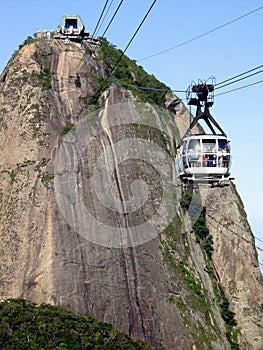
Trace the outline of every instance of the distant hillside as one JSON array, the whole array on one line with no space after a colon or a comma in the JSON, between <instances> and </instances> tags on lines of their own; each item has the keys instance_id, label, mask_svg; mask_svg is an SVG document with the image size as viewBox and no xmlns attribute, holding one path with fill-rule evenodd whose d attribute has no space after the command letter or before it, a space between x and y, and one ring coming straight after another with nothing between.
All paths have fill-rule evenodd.
<instances>
[{"instance_id":1,"label":"distant hillside","mask_svg":"<svg viewBox=\"0 0 263 350\"><path fill-rule=\"evenodd\" d=\"M78 315L63 308L49 305L36 305L23 300L10 299L0 303L0 348L4 350L32 350L34 349L39 350L43 349L48 350L90 350L118 350L150 350L151 348L138 341L133 340L108 323L100 322L90 315L86 314Z\"/></svg>"}]
</instances>

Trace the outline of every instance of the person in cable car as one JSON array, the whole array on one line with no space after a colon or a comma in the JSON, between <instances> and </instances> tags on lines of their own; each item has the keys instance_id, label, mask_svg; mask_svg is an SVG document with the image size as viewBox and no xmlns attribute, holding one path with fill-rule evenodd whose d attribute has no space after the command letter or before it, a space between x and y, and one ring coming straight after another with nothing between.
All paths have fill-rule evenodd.
<instances>
[{"instance_id":1,"label":"person in cable car","mask_svg":"<svg viewBox=\"0 0 263 350\"><path fill-rule=\"evenodd\" d=\"M227 152L228 154L227 148L225 147L222 153L223 153L222 158L223 167L227 168L228 166L228 160L229 158Z\"/></svg>"},{"instance_id":2,"label":"person in cable car","mask_svg":"<svg viewBox=\"0 0 263 350\"><path fill-rule=\"evenodd\" d=\"M209 167L213 167L215 163L214 162L214 157L211 155L210 154L208 159L207 166Z\"/></svg>"},{"instance_id":3,"label":"person in cable car","mask_svg":"<svg viewBox=\"0 0 263 350\"><path fill-rule=\"evenodd\" d=\"M198 165L199 157L197 153L194 153L196 152L192 149L189 149L189 161L190 167L197 167Z\"/></svg>"},{"instance_id":4,"label":"person in cable car","mask_svg":"<svg viewBox=\"0 0 263 350\"><path fill-rule=\"evenodd\" d=\"M218 148L218 167L222 167L223 165L223 153L221 148Z\"/></svg>"},{"instance_id":5,"label":"person in cable car","mask_svg":"<svg viewBox=\"0 0 263 350\"><path fill-rule=\"evenodd\" d=\"M204 156L203 165L203 166L207 167L205 166L208 166L209 155L205 154Z\"/></svg>"}]
</instances>

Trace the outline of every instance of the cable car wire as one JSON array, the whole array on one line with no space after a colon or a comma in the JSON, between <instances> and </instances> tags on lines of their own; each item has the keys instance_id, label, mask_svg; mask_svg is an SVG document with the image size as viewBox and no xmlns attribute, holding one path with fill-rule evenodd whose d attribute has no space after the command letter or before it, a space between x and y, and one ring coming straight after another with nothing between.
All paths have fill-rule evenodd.
<instances>
[{"instance_id":1,"label":"cable car wire","mask_svg":"<svg viewBox=\"0 0 263 350\"><path fill-rule=\"evenodd\" d=\"M211 211L212 210L217 213L221 216L229 221L231 221L227 216L221 213L216 209L210 206L207 209L207 211ZM243 227L235 223L233 224L242 230L247 233L247 230ZM256 239L262 243L263 243L263 240L262 240L258 238L254 235L253 235L255 238Z\"/></svg>"},{"instance_id":2,"label":"cable car wire","mask_svg":"<svg viewBox=\"0 0 263 350\"><path fill-rule=\"evenodd\" d=\"M186 90L180 90L164 89L160 88L148 87L141 86L130 84L123 84L126 86L134 87L139 89L148 90L158 91L169 92L177 92L186 93Z\"/></svg>"},{"instance_id":3,"label":"cable car wire","mask_svg":"<svg viewBox=\"0 0 263 350\"><path fill-rule=\"evenodd\" d=\"M204 33L194 37L191 39L185 41L172 47L161 51L151 55L138 60L139 61L143 61L150 58L155 57L162 54L178 48L196 40L207 35L216 31L233 23L262 9L263 9L263 6L260 7L245 14L236 18L217 27Z\"/></svg>"},{"instance_id":4,"label":"cable car wire","mask_svg":"<svg viewBox=\"0 0 263 350\"><path fill-rule=\"evenodd\" d=\"M259 238L255 236L254 236L256 239L262 243L263 243L263 240L262 240Z\"/></svg>"},{"instance_id":5,"label":"cable car wire","mask_svg":"<svg viewBox=\"0 0 263 350\"><path fill-rule=\"evenodd\" d=\"M261 66L258 66L245 72L239 74L231 78L229 78L221 82L214 85L216 88L217 86L232 80L246 74L258 69L262 68L263 66L263 65L259 65Z\"/></svg>"},{"instance_id":6,"label":"cable car wire","mask_svg":"<svg viewBox=\"0 0 263 350\"><path fill-rule=\"evenodd\" d=\"M255 260L257 264L263 267L263 264L259 261L258 260L256 257L249 253L244 249L237 244L238 243L232 242L234 241L223 232L221 230L220 233L221 234L225 237L235 245L236 245L236 247L243 251L245 254L249 256ZM216 229L218 232L218 228L210 222L210 225Z\"/></svg>"},{"instance_id":7,"label":"cable car wire","mask_svg":"<svg viewBox=\"0 0 263 350\"><path fill-rule=\"evenodd\" d=\"M239 90L255 85L263 82L263 80L261 80L256 82L243 86L230 90L229 90L225 92L220 93L215 95L215 97L226 94L232 92Z\"/></svg>"},{"instance_id":8,"label":"cable car wire","mask_svg":"<svg viewBox=\"0 0 263 350\"><path fill-rule=\"evenodd\" d=\"M244 253L254 259L259 265L263 267L263 264L259 261L258 260L256 257L249 253L243 248L238 245L237 243L233 242L233 239L232 239L228 236L222 231L220 231L220 235L221 234L229 240L234 244L237 245L235 246L244 252ZM216 229L219 232L218 227L217 227L213 224L210 221L210 225ZM220 226L221 224L215 220ZM228 229L223 226L227 231ZM215 219L212 217L211 217L211 218Z\"/></svg>"},{"instance_id":9,"label":"cable car wire","mask_svg":"<svg viewBox=\"0 0 263 350\"><path fill-rule=\"evenodd\" d=\"M221 86L217 87L216 86L214 90L218 90L219 89L230 85L240 81L248 78L255 75L259 74L263 72L263 69L259 71L246 76L235 80L231 82L229 82Z\"/></svg>"},{"instance_id":10,"label":"cable car wire","mask_svg":"<svg viewBox=\"0 0 263 350\"><path fill-rule=\"evenodd\" d=\"M100 30L102 26L109 11L112 5L114 0L111 0L111 1L105 14L103 17L103 18L97 30L98 33L99 31Z\"/></svg>"},{"instance_id":11,"label":"cable car wire","mask_svg":"<svg viewBox=\"0 0 263 350\"><path fill-rule=\"evenodd\" d=\"M105 4L102 11L101 12L99 19L97 22L97 23L93 32L92 36L93 38L95 34L100 23L102 17L104 13L107 6L109 0L106 0Z\"/></svg>"},{"instance_id":12,"label":"cable car wire","mask_svg":"<svg viewBox=\"0 0 263 350\"><path fill-rule=\"evenodd\" d=\"M254 73L246 76L241 79L238 79L232 82L229 81L242 76L263 67L263 65L261 65L247 71L234 76L214 85L215 86L215 90L232 84L245 79L263 72L263 70ZM130 84L123 84L126 86L134 87L140 89L149 90L162 91L173 92L186 93L186 90L165 89L153 88L154 87L141 86ZM262 82L262 80L259 81L251 84L250 84L225 92L218 94L214 96L219 96L236 90L245 88ZM230 83L217 87L217 86L227 82L230 82Z\"/></svg>"},{"instance_id":13,"label":"cable car wire","mask_svg":"<svg viewBox=\"0 0 263 350\"><path fill-rule=\"evenodd\" d=\"M131 38L120 56L113 67L108 74L104 81L104 83L108 80L113 72L116 68L122 58L129 47L136 36L138 32L148 16L157 0L154 0L151 5L141 22L137 28L135 32Z\"/></svg>"},{"instance_id":14,"label":"cable car wire","mask_svg":"<svg viewBox=\"0 0 263 350\"><path fill-rule=\"evenodd\" d=\"M124 0L121 0L112 17L108 25L104 31L102 35L102 37L104 37L110 26L112 22L119 10Z\"/></svg>"},{"instance_id":15,"label":"cable car wire","mask_svg":"<svg viewBox=\"0 0 263 350\"><path fill-rule=\"evenodd\" d=\"M220 225L230 232L236 235L241 239L247 243L251 244L251 242L247 239L246 238L241 236L236 232L231 229L230 229L226 227L212 216L208 214L207 215L207 216L215 221ZM254 246L258 249L262 251L263 251L263 249L261 248L262 247Z\"/></svg>"},{"instance_id":16,"label":"cable car wire","mask_svg":"<svg viewBox=\"0 0 263 350\"><path fill-rule=\"evenodd\" d=\"M131 84L124 84L122 85L133 87L140 89L148 90L161 91L173 92L180 93L186 93L186 90L178 90L172 89L168 90L164 89L160 89L156 88L139 86ZM233 89L217 94L215 94L215 97L239 90L255 85L256 85L263 82L263 80L262 80L249 84ZM187 99L182 99L180 100L184 101Z\"/></svg>"}]
</instances>

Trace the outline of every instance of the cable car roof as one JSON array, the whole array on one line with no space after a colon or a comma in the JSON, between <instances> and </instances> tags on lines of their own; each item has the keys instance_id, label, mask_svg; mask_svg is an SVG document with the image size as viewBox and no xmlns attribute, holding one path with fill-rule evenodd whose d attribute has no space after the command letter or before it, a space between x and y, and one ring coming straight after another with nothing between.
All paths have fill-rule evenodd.
<instances>
[{"instance_id":1,"label":"cable car roof","mask_svg":"<svg viewBox=\"0 0 263 350\"><path fill-rule=\"evenodd\" d=\"M192 135L185 135L182 140L184 142L185 140L192 139L223 139L228 141L229 143L230 141L227 137L222 135L206 134L194 134Z\"/></svg>"}]
</instances>

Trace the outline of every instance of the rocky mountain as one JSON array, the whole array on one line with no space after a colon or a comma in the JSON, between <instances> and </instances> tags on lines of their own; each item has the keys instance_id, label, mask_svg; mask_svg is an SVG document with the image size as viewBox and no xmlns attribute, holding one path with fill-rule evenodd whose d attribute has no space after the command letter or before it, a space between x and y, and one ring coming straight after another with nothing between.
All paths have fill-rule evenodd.
<instances>
[{"instance_id":1,"label":"rocky mountain","mask_svg":"<svg viewBox=\"0 0 263 350\"><path fill-rule=\"evenodd\" d=\"M102 321L110 322L130 336L147 342L155 349L261 349L263 340L263 289L253 234L249 226L242 202L233 184L224 188L201 188L198 193L182 189L178 181L175 167L176 147L187 125L188 113L182 102L172 93L136 90L135 85L167 88L125 56L113 73L109 74L121 52L104 40L100 44L84 41L66 43L62 40L44 36L34 39L30 38L12 57L0 77L0 131L1 211L0 237L1 241L0 290L1 298L24 298L35 303L48 303L68 308L77 312L89 312Z\"/></svg>"}]
</instances>

